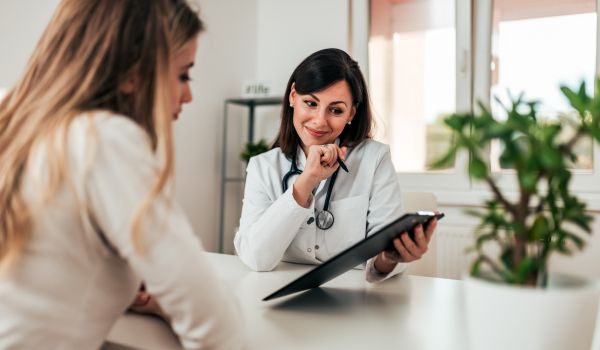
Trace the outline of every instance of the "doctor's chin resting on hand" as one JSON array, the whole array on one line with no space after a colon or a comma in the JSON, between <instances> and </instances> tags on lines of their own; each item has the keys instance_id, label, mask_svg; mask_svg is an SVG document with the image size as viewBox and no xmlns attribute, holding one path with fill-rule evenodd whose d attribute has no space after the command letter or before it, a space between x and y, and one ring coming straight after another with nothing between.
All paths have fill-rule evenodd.
<instances>
[{"instance_id":1,"label":"doctor's chin resting on hand","mask_svg":"<svg viewBox=\"0 0 600 350\"><path fill-rule=\"evenodd\" d=\"M280 131L272 150L250 159L247 170L245 193L239 229L234 240L236 251L241 260L252 269L258 271L271 271L282 261L311 264L319 264L375 232L402 214L399 186L388 146L371 139L372 118L366 84L357 63L346 52L336 49L325 49L309 55L293 72L286 89ZM366 275L368 281L378 281L403 271L409 262L420 259L426 251L437 223L434 219L425 230L422 226L416 227L414 240L405 232L399 232L391 251L383 251L367 262Z\"/></svg>"}]
</instances>

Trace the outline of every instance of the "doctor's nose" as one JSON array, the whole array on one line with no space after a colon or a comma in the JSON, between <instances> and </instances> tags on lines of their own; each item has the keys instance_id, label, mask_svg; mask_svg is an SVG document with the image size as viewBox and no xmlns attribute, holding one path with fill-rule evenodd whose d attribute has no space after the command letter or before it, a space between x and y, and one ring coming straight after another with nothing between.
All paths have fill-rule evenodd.
<instances>
[{"instance_id":1,"label":"doctor's nose","mask_svg":"<svg viewBox=\"0 0 600 350\"><path fill-rule=\"evenodd\" d=\"M318 109L313 117L314 121L319 125L323 125L326 124L326 112L327 112L325 108L321 108L323 109Z\"/></svg>"}]
</instances>

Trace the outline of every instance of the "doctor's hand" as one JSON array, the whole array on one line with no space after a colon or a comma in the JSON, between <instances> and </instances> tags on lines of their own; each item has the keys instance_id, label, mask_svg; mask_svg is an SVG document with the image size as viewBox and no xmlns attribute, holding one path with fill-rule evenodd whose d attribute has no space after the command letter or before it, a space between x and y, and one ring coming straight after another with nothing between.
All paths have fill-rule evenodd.
<instances>
[{"instance_id":1,"label":"doctor's hand","mask_svg":"<svg viewBox=\"0 0 600 350\"><path fill-rule=\"evenodd\" d=\"M339 167L338 158L345 160L347 147L339 147L334 144L327 144L325 145L313 145L308 148L307 160L303 172L298 177L294 183L293 188L293 195L296 200L301 206L306 207L310 205L313 189L318 186L321 181L330 177Z\"/></svg>"},{"instance_id":2,"label":"doctor's hand","mask_svg":"<svg viewBox=\"0 0 600 350\"><path fill-rule=\"evenodd\" d=\"M420 259L426 252L437 225L437 219L433 218L427 225L425 230L422 225L416 226L414 230L414 241L407 232L403 232L396 238L393 241L394 250L384 250L377 255L374 262L375 269L381 273L385 274L391 272L398 263L402 262L406 263Z\"/></svg>"}]
</instances>

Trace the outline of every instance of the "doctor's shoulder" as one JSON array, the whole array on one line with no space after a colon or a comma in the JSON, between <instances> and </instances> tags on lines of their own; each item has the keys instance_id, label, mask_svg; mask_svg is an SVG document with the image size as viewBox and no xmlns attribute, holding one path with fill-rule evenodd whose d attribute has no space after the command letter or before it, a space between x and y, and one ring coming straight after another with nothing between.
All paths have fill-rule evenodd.
<instances>
[{"instance_id":1,"label":"doctor's shoulder","mask_svg":"<svg viewBox=\"0 0 600 350\"><path fill-rule=\"evenodd\" d=\"M277 147L267 151L251 157L248 163L253 165L262 167L269 165L274 165L279 163L283 160L285 160L285 154L284 156L279 147Z\"/></svg>"},{"instance_id":2,"label":"doctor's shoulder","mask_svg":"<svg viewBox=\"0 0 600 350\"><path fill-rule=\"evenodd\" d=\"M352 149L349 158L359 158L361 163L368 162L374 162L378 164L385 157L391 158L390 153L390 148L387 144L371 139L365 139Z\"/></svg>"},{"instance_id":3,"label":"doctor's shoulder","mask_svg":"<svg viewBox=\"0 0 600 350\"><path fill-rule=\"evenodd\" d=\"M288 169L290 165L290 161L286 157L281 151L280 147L277 147L270 150L250 158L247 168L247 172L256 171L264 175L269 174L276 174L278 177L282 170L283 169Z\"/></svg>"}]
</instances>

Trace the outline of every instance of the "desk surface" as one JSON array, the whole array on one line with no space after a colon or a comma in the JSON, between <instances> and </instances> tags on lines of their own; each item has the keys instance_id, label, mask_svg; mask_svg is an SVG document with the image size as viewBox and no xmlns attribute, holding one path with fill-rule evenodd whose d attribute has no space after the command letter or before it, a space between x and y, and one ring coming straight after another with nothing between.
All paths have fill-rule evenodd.
<instances>
[{"instance_id":1,"label":"desk surface","mask_svg":"<svg viewBox=\"0 0 600 350\"><path fill-rule=\"evenodd\" d=\"M396 277L379 284L370 284L364 280L364 271L352 270L327 283L320 288L265 302L261 299L311 268L311 266L283 263L273 272L251 272L236 256L208 253L211 261L239 300L245 322L249 349L361 349L382 346L388 349L466 349L467 343L462 304L462 281L414 276ZM127 314L117 321L109 336L105 349L154 349L179 348L178 341L165 322L153 317Z\"/></svg>"}]
</instances>

